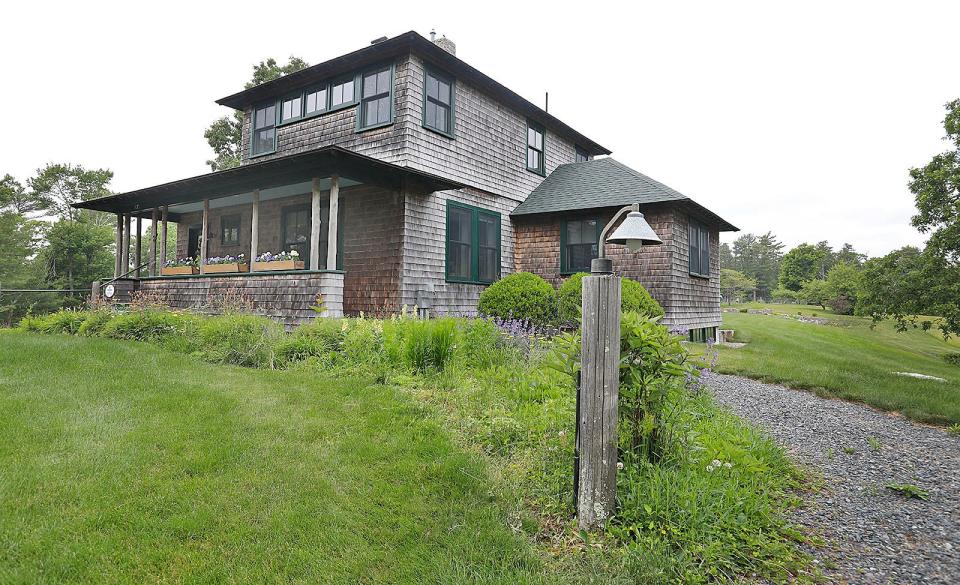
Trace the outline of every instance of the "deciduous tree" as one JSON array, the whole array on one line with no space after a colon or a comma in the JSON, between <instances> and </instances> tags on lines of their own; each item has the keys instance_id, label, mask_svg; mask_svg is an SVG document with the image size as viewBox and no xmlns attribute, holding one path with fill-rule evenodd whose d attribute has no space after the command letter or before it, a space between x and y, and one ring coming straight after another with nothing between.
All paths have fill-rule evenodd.
<instances>
[{"instance_id":1,"label":"deciduous tree","mask_svg":"<svg viewBox=\"0 0 960 585\"><path fill-rule=\"evenodd\" d=\"M228 169L238 166L242 158L241 148L243 116L242 112L237 111L229 116L223 116L212 123L204 132L204 136L216 155L214 159L206 161L213 171ZM280 66L272 57L253 66L253 74L250 81L245 84L246 89L256 86L308 67L308 63L297 57L291 56L287 64Z\"/></svg>"}]
</instances>

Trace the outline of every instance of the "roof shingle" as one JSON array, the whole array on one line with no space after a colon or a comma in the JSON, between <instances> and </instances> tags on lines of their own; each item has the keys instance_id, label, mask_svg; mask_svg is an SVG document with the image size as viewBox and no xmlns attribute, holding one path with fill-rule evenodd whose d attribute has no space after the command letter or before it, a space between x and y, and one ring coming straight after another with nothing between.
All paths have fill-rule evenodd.
<instances>
[{"instance_id":1,"label":"roof shingle","mask_svg":"<svg viewBox=\"0 0 960 585\"><path fill-rule=\"evenodd\" d=\"M512 212L514 216L629 205L635 203L646 204L675 201L702 218L718 225L722 231L738 231L736 227L681 193L611 158L607 157L590 161L560 165Z\"/></svg>"}]
</instances>

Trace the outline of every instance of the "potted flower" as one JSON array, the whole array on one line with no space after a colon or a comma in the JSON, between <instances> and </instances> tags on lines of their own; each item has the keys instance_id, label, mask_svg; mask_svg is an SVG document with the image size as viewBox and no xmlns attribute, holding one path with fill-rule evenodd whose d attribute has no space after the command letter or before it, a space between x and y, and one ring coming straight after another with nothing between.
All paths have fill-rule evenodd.
<instances>
[{"instance_id":1,"label":"potted flower","mask_svg":"<svg viewBox=\"0 0 960 585\"><path fill-rule=\"evenodd\" d=\"M205 263L204 270L204 274L215 273L248 272L248 265L243 254L235 256L229 255L207 258Z\"/></svg>"},{"instance_id":2,"label":"potted flower","mask_svg":"<svg viewBox=\"0 0 960 585\"><path fill-rule=\"evenodd\" d=\"M165 276L197 274L198 271L196 258L185 257L166 261L161 269L161 275Z\"/></svg>"},{"instance_id":3,"label":"potted flower","mask_svg":"<svg viewBox=\"0 0 960 585\"><path fill-rule=\"evenodd\" d=\"M300 260L299 253L295 250L287 252L281 252L276 254L269 252L265 252L257 256L253 266L253 270L258 271L285 270L295 270L304 268L304 262Z\"/></svg>"}]
</instances>

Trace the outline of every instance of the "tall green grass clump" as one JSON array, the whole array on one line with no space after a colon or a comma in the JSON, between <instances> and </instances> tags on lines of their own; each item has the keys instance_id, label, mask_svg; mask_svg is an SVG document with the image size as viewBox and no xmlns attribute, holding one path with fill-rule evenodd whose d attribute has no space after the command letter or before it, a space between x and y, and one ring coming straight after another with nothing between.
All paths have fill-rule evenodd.
<instances>
[{"instance_id":1,"label":"tall green grass clump","mask_svg":"<svg viewBox=\"0 0 960 585\"><path fill-rule=\"evenodd\" d=\"M422 374L431 371L442 372L453 354L457 331L455 321L449 318L429 320L406 319L406 331L404 336L403 357L405 365L416 374Z\"/></svg>"},{"instance_id":2,"label":"tall green grass clump","mask_svg":"<svg viewBox=\"0 0 960 585\"><path fill-rule=\"evenodd\" d=\"M18 325L21 330L47 334L66 334L75 335L87 316L87 312L65 309L52 313L39 316L27 316L22 319Z\"/></svg>"},{"instance_id":3,"label":"tall green grass clump","mask_svg":"<svg viewBox=\"0 0 960 585\"><path fill-rule=\"evenodd\" d=\"M276 367L285 368L298 363L316 359L328 366L335 363L337 355L341 351L344 340L346 322L342 320L329 318L318 318L311 322L300 326L292 334L282 336L278 339L274 347Z\"/></svg>"},{"instance_id":4,"label":"tall green grass clump","mask_svg":"<svg viewBox=\"0 0 960 585\"><path fill-rule=\"evenodd\" d=\"M274 345L283 333L282 327L266 317L243 314L226 314L205 319L200 326L201 353L204 358L212 362L262 368L271 368L275 366L274 353Z\"/></svg>"},{"instance_id":5,"label":"tall green grass clump","mask_svg":"<svg viewBox=\"0 0 960 585\"><path fill-rule=\"evenodd\" d=\"M142 341L156 343L177 351L192 351L201 318L194 314L149 308L118 314L104 324L100 330L99 335L110 339Z\"/></svg>"}]
</instances>

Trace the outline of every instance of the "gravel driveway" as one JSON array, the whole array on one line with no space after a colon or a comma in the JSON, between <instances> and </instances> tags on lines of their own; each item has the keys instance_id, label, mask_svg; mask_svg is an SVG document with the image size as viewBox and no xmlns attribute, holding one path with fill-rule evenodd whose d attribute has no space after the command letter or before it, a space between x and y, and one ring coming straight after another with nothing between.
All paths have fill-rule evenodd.
<instances>
[{"instance_id":1,"label":"gravel driveway","mask_svg":"<svg viewBox=\"0 0 960 585\"><path fill-rule=\"evenodd\" d=\"M807 504L796 513L796 521L823 536L829 545L813 551L830 582L871 583L960 583L960 438L949 436L944 430L915 423L859 404L817 397L813 394L732 376L708 374L705 380L720 402L764 429L791 454L795 461L824 479L823 489L805 499ZM908 498L885 487L890 482L915 485L930 493L927 501Z\"/></svg>"}]
</instances>

